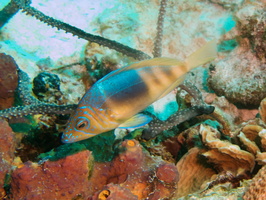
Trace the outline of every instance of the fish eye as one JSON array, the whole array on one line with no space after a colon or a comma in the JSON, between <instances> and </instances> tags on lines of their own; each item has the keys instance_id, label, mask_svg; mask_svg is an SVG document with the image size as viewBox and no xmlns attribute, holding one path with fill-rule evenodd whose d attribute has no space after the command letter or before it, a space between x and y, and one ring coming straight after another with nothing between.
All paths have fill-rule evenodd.
<instances>
[{"instance_id":1,"label":"fish eye","mask_svg":"<svg viewBox=\"0 0 266 200\"><path fill-rule=\"evenodd\" d=\"M89 125L89 121L87 119L81 118L83 119L79 119L76 124L76 128L79 129L81 129L88 126Z\"/></svg>"}]
</instances>

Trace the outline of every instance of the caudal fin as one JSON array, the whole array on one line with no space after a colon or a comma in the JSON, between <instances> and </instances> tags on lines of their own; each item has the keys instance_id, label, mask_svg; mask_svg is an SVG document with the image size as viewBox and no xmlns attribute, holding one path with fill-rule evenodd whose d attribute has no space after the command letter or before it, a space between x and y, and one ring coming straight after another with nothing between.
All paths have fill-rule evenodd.
<instances>
[{"instance_id":1,"label":"caudal fin","mask_svg":"<svg viewBox=\"0 0 266 200\"><path fill-rule=\"evenodd\" d=\"M192 54L186 59L186 62L189 70L190 70L196 67L204 64L216 58L217 56L217 41L215 40L213 40L209 42Z\"/></svg>"}]
</instances>

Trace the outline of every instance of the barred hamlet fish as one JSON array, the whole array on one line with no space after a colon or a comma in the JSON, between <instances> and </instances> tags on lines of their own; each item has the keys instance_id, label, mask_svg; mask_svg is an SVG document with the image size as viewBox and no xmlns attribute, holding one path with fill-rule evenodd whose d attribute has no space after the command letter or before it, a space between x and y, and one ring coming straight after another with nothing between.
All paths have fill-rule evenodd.
<instances>
[{"instance_id":1,"label":"barred hamlet fish","mask_svg":"<svg viewBox=\"0 0 266 200\"><path fill-rule=\"evenodd\" d=\"M142 61L116 70L108 74L93 85L85 94L79 103L78 107L75 112L71 117L65 130L62 137L62 142L66 143L70 143L86 139L101 133L114 129L118 127L123 128L130 128L143 126L151 121L151 117L138 113L157 100L168 94L170 92L184 80L186 73L196 67L212 60L216 57L216 41L211 41L190 56L183 62L175 59L162 57Z\"/></svg>"}]
</instances>

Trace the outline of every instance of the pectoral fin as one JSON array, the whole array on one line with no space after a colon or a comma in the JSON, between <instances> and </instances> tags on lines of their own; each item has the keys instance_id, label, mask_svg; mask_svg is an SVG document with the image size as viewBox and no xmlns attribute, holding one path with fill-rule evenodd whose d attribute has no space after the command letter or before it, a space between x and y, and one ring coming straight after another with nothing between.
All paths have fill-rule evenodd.
<instances>
[{"instance_id":1,"label":"pectoral fin","mask_svg":"<svg viewBox=\"0 0 266 200\"><path fill-rule=\"evenodd\" d=\"M150 116L142 114L138 114L136 115L124 122L125 123L120 124L119 128L135 128L143 126L150 122L153 119Z\"/></svg>"}]
</instances>

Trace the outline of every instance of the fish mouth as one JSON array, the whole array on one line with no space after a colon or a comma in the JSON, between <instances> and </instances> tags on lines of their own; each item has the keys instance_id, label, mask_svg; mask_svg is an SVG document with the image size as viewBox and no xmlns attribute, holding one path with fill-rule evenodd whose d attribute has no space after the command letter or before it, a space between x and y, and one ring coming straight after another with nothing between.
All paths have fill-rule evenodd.
<instances>
[{"instance_id":1,"label":"fish mouth","mask_svg":"<svg viewBox=\"0 0 266 200\"><path fill-rule=\"evenodd\" d=\"M78 141L76 137L75 139L72 135L73 134L65 134L63 133L61 137L61 142L64 143L72 143Z\"/></svg>"},{"instance_id":2,"label":"fish mouth","mask_svg":"<svg viewBox=\"0 0 266 200\"><path fill-rule=\"evenodd\" d=\"M63 133L61 137L61 142L64 143L72 143L87 139L96 135L98 134L92 134L90 133L82 135L77 136L73 136L73 134L71 133Z\"/></svg>"},{"instance_id":3,"label":"fish mouth","mask_svg":"<svg viewBox=\"0 0 266 200\"><path fill-rule=\"evenodd\" d=\"M61 142L64 143L73 143L75 141L70 141L72 140L64 136L61 137Z\"/></svg>"}]
</instances>

